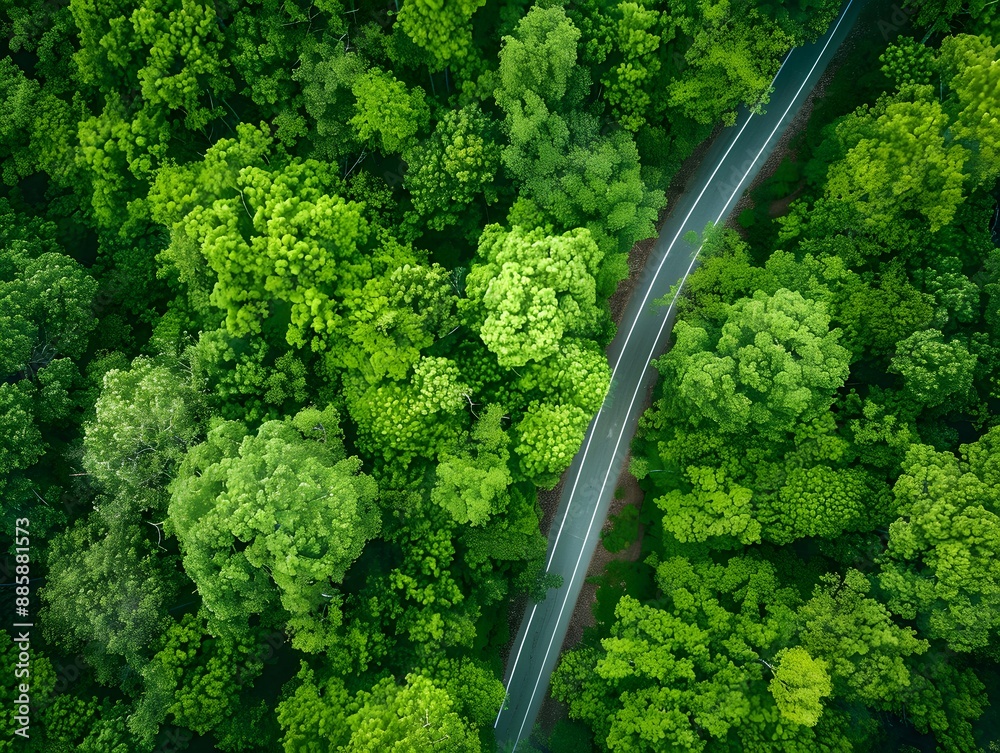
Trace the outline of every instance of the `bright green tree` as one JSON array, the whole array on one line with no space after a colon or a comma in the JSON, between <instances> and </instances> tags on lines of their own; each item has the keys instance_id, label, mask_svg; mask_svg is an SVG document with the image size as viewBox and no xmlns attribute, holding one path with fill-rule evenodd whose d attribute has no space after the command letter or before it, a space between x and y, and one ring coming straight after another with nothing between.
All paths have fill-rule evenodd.
<instances>
[{"instance_id":1,"label":"bright green tree","mask_svg":"<svg viewBox=\"0 0 1000 753\"><path fill-rule=\"evenodd\" d=\"M469 55L472 45L471 18L477 9L485 4L486 0L404 0L398 14L397 22L401 28L414 43L428 52L434 64L434 68L438 70L452 62L460 62Z\"/></svg>"},{"instance_id":2,"label":"bright green tree","mask_svg":"<svg viewBox=\"0 0 1000 753\"><path fill-rule=\"evenodd\" d=\"M290 420L265 422L253 435L237 422L222 422L213 427L206 442L191 449L171 487L168 530L180 539L185 569L198 586L204 604L217 624L234 631L244 630L249 616L280 609L294 645L307 652L318 652L329 646L340 620L338 584L367 541L377 533L380 521L375 506L377 484L360 470L361 460L345 456L336 410L305 409Z\"/></svg>"},{"instance_id":3,"label":"bright green tree","mask_svg":"<svg viewBox=\"0 0 1000 753\"><path fill-rule=\"evenodd\" d=\"M454 702L448 694L424 675L408 674L404 685L400 686L391 678L380 681L369 691L360 693L356 700L358 709L346 718L351 737L342 749L345 753L366 753L373 750L433 750L438 748L459 753L479 753L481 748L475 727L464 720L454 711Z\"/></svg>"},{"instance_id":4,"label":"bright green tree","mask_svg":"<svg viewBox=\"0 0 1000 753\"><path fill-rule=\"evenodd\" d=\"M598 273L601 256L588 231L580 229L556 236L546 235L543 229L527 231L517 226L507 232L495 224L484 229L478 249L479 263L474 266L466 281L467 307L474 326L489 349L497 355L499 364L508 368L523 366L530 361L539 361L557 352L564 337L594 335L603 315L597 304L595 277Z\"/></svg>"},{"instance_id":5,"label":"bright green tree","mask_svg":"<svg viewBox=\"0 0 1000 753\"><path fill-rule=\"evenodd\" d=\"M1000 567L996 543L1000 540L1000 477L998 473L1000 431L993 429L974 443L961 446L961 459L948 452L938 452L926 445L913 445L903 462L903 473L892 487L901 517L890 526L888 544L878 581L890 596L888 606L905 619L916 619L929 636L944 640L955 651L972 651L987 646L995 637L1000 621Z\"/></svg>"},{"instance_id":6,"label":"bright green tree","mask_svg":"<svg viewBox=\"0 0 1000 753\"><path fill-rule=\"evenodd\" d=\"M720 468L689 466L684 474L692 487L688 493L677 488L654 500L663 513L662 525L678 542L687 543L712 541L714 547L727 548L760 542L762 528L751 503L753 491L726 479L725 474Z\"/></svg>"},{"instance_id":7,"label":"bright green tree","mask_svg":"<svg viewBox=\"0 0 1000 753\"><path fill-rule=\"evenodd\" d=\"M901 374L906 392L918 403L930 407L935 407L949 400L963 400L971 389L976 358L960 340L945 341L940 331L931 329L914 333L897 344L896 354L892 359L891 371Z\"/></svg>"},{"instance_id":8,"label":"bright green tree","mask_svg":"<svg viewBox=\"0 0 1000 753\"><path fill-rule=\"evenodd\" d=\"M513 480L508 465L510 454L508 447L509 439L501 424L505 416L502 406L490 404L480 416L471 433L469 451L454 454L442 453L436 471L436 481L431 493L431 500L445 509L458 524L482 525L495 513L503 510L508 500L508 488Z\"/></svg>"},{"instance_id":9,"label":"bright green tree","mask_svg":"<svg viewBox=\"0 0 1000 753\"><path fill-rule=\"evenodd\" d=\"M592 416L575 405L533 401L527 406L522 419L515 428L517 439L516 452L520 459L520 467L525 476L542 488L553 488L580 448Z\"/></svg>"},{"instance_id":10,"label":"bright green tree","mask_svg":"<svg viewBox=\"0 0 1000 753\"><path fill-rule=\"evenodd\" d=\"M334 675L318 680L314 672L303 661L300 670L291 682L288 694L277 706L277 719L283 730L283 753L334 753L344 741L347 732L345 712L350 703L350 697L341 678Z\"/></svg>"},{"instance_id":11,"label":"bright green tree","mask_svg":"<svg viewBox=\"0 0 1000 753\"><path fill-rule=\"evenodd\" d=\"M402 82L390 75L376 69L357 76L352 83L352 91L356 99L354 116L349 120L360 141L373 141L377 135L380 149L384 155L403 152L416 143L417 134L425 129L429 120L429 110L423 89L418 88L410 89Z\"/></svg>"},{"instance_id":12,"label":"bright green tree","mask_svg":"<svg viewBox=\"0 0 1000 753\"><path fill-rule=\"evenodd\" d=\"M505 126L511 141L502 154L505 168L521 184L520 195L509 213L509 223L529 227L550 224L562 232L582 227L589 229L603 256L597 287L602 296L610 296L627 271L624 256L635 242L655 234L654 222L664 200L663 193L648 189L640 177L639 156L633 141L625 131L601 136L599 121L579 109L591 83L584 69L575 65L580 33L561 7L543 9L536 6L520 21L514 35L506 38L500 60L500 83L494 94L498 105L505 113Z\"/></svg>"},{"instance_id":13,"label":"bright green tree","mask_svg":"<svg viewBox=\"0 0 1000 753\"><path fill-rule=\"evenodd\" d=\"M825 306L782 288L770 296L761 292L732 305L718 335L698 325L679 321L675 328L676 344L659 363L660 373L671 383L670 404L695 427L706 426L728 433L743 434L748 432L777 438L794 429L798 422L809 419L831 406L834 391L843 384L848 372L849 352L838 343L840 332L830 329Z\"/></svg>"},{"instance_id":14,"label":"bright green tree","mask_svg":"<svg viewBox=\"0 0 1000 753\"><path fill-rule=\"evenodd\" d=\"M893 223L904 221L904 212L912 211L926 218L932 231L947 225L963 197L964 167L969 155L966 148L946 138L949 119L938 102L922 100L894 102L876 110L864 122L861 132L865 135L851 147L844 159L831 165L824 193L829 198L846 203L857 210L864 226L876 233L885 231Z\"/></svg>"},{"instance_id":15,"label":"bright green tree","mask_svg":"<svg viewBox=\"0 0 1000 753\"><path fill-rule=\"evenodd\" d=\"M826 662L820 659L813 659L805 649L799 647L780 650L776 656L773 677L769 684L769 688L783 717L794 723L814 727L823 711L822 699L830 695L832 688L829 675L826 669Z\"/></svg>"},{"instance_id":16,"label":"bright green tree","mask_svg":"<svg viewBox=\"0 0 1000 753\"><path fill-rule=\"evenodd\" d=\"M468 388L461 380L458 366L447 358L422 356L413 367L409 380L401 382L391 381L373 384L355 382L349 385L346 394L351 416L358 425L359 445L367 452L390 460L397 459L406 465L416 456L431 458L442 451L455 449L465 419L463 410L468 404Z\"/></svg>"},{"instance_id":17,"label":"bright green tree","mask_svg":"<svg viewBox=\"0 0 1000 753\"><path fill-rule=\"evenodd\" d=\"M427 265L404 263L386 275L369 278L361 292L351 299L346 317L347 336L352 344L340 353L326 355L328 361L347 366L360 372L370 381L376 382L387 376L396 380L404 379L411 367L418 363L422 350L454 331L458 325L455 309L457 299L452 275L438 264Z\"/></svg>"},{"instance_id":18,"label":"bright green tree","mask_svg":"<svg viewBox=\"0 0 1000 753\"><path fill-rule=\"evenodd\" d=\"M619 600L609 634L597 648L581 648L566 653L553 677L553 695L568 704L570 717L586 721L610 751L720 751L739 749L799 751L850 751L844 719L835 713L818 713L819 698L829 693L829 680L813 660L809 666L792 667L802 650L787 646L794 632L795 592L780 586L773 564L750 557L732 557L726 565L672 558L657 565L657 582L664 594L659 606L644 605L628 595ZM780 680L801 686L772 694L766 673L791 652L792 661L780 671Z\"/></svg>"},{"instance_id":19,"label":"bright green tree","mask_svg":"<svg viewBox=\"0 0 1000 753\"><path fill-rule=\"evenodd\" d=\"M349 292L360 288L373 273L372 258L360 253L371 235L370 225L362 214L363 205L343 199L337 192L344 190L335 166L314 160L292 161L283 167L260 167L270 143L269 131L243 127L237 140L221 140L209 150L203 163L162 171L152 195L155 218L173 228L173 243L166 253L182 282L207 293L210 303L226 312L226 328L236 337L260 333L266 321L286 321L285 340L291 345L319 350L343 335L341 301Z\"/></svg>"}]
</instances>

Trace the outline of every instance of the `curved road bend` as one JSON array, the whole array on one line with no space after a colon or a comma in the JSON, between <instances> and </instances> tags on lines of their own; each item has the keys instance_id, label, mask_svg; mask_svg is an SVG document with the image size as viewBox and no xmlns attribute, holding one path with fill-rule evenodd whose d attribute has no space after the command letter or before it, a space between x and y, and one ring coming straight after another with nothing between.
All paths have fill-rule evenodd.
<instances>
[{"instance_id":1,"label":"curved road bend","mask_svg":"<svg viewBox=\"0 0 1000 753\"><path fill-rule=\"evenodd\" d=\"M673 301L665 311L651 302L667 295L674 284L683 283L693 268L700 247L683 239L690 230L700 235L708 224L723 222L766 161L774 147L850 31L866 0L848 0L837 19L818 42L790 51L774 79L772 96L765 115L752 115L743 110L735 125L722 132L715 140L663 227L629 302L617 334L607 351L613 369L609 393L587 432L582 448L570 467L551 532L546 571L562 575L563 585L525 613L505 673L507 699L495 722L498 749L509 752L530 733L545 696L577 600L644 404L656 374L649 362L665 349L674 313Z\"/></svg>"}]
</instances>

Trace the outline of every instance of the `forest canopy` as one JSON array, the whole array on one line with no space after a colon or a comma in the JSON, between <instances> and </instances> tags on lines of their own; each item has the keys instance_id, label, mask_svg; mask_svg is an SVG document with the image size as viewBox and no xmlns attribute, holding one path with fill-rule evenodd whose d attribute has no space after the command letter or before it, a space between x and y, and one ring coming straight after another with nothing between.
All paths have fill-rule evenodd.
<instances>
[{"instance_id":1,"label":"forest canopy","mask_svg":"<svg viewBox=\"0 0 1000 753\"><path fill-rule=\"evenodd\" d=\"M540 494L559 483L610 387L606 348L616 332L611 300L629 273L634 244L653 237L672 181L693 151L744 107L760 111L787 50L820 37L840 9L832 0L623 1L419 0L6 0L0 9L0 506L5 534L31 521L32 723L30 740L13 739L14 685L4 682L1 749L43 752L494 750L494 717L504 702L503 659L520 607L548 590ZM804 192L786 216L743 235L720 232L685 294L672 350L657 362L663 386L643 421L632 464L646 487L648 597L621 593L603 635L565 656L553 683L582 745L601 750L845 750L880 740L877 715L897 715L950 751L971 751L998 636L999 258L986 227L1000 170L995 105L998 69L993 5L929 2L913 18L923 31L885 50L878 94L829 122L801 167ZM0 639L5 674L12 678L19 651L7 631ZM27 597L5 583L4 604ZM791 578L807 547L819 552Z\"/></svg>"}]
</instances>

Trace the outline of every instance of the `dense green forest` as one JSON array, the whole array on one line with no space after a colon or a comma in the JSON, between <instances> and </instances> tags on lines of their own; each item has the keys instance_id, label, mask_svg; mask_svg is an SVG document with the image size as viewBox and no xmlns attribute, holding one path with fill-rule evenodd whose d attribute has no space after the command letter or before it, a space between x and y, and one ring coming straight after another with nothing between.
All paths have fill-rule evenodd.
<instances>
[{"instance_id":1,"label":"dense green forest","mask_svg":"<svg viewBox=\"0 0 1000 753\"><path fill-rule=\"evenodd\" d=\"M671 180L687 157L743 104L759 109L787 49L819 36L839 10L832 0L501 2L477 0L5 0L0 6L0 488L5 557L0 602L8 616L25 600L31 621L31 738L15 737L15 634L4 632L0 751L143 753L178 751L490 751L514 606L546 593L538 490L555 486L609 388L605 347L615 332L608 301L627 273L632 244L652 236ZM673 350L659 364L667 389L645 419L633 466L648 485L647 581L587 648L567 655L553 687L598 746L618 751L860 749L889 714L935 736L944 750L974 750L971 725L984 711L983 672L995 666L1000 610L1000 429L993 429L1000 396L1000 259L987 230L1000 163L992 5L926 2L914 19L921 33L886 53L884 97L828 126L795 169L808 189L783 220L754 222L746 237L713 233L710 258L690 284ZM30 587L12 585L21 576L14 531L30 531Z\"/></svg>"},{"instance_id":2,"label":"dense green forest","mask_svg":"<svg viewBox=\"0 0 1000 753\"><path fill-rule=\"evenodd\" d=\"M643 416L629 468L646 492L642 508L620 515L606 540L618 549L643 530L641 562L613 563L598 594L597 625L560 663L552 687L574 721L558 725L552 750L669 751L937 751L957 753L1000 749L1000 381L1000 243L994 214L1000 173L1000 28L982 3L889 45L875 61L859 53L833 82L775 174L752 193L753 204L733 227L708 231L704 261L680 295L670 351L656 362L660 377L653 405Z\"/></svg>"}]
</instances>

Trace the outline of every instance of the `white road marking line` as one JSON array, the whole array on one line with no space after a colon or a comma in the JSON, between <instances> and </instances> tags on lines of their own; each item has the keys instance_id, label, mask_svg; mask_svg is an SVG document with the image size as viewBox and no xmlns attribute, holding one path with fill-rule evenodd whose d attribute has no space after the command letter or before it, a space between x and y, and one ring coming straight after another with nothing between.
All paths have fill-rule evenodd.
<instances>
[{"instance_id":1,"label":"white road marking line","mask_svg":"<svg viewBox=\"0 0 1000 753\"><path fill-rule=\"evenodd\" d=\"M613 367L609 383L613 385L616 374L633 332L645 310L648 299L665 262L691 216L721 167L753 118L753 113L750 113L747 119L699 193L659 263L653 277L646 290L631 326ZM553 547L546 565L546 570L550 567L564 527L577 487L593 436L593 431L603 411L604 402L592 422L576 476L567 504L566 512L561 521ZM795 49L793 48L786 56L772 82L772 86Z\"/></svg>"},{"instance_id":2,"label":"white road marking line","mask_svg":"<svg viewBox=\"0 0 1000 753\"><path fill-rule=\"evenodd\" d=\"M721 220L733 199L740 190L745 180L779 128L800 95L806 84L828 48L854 1L850 0L839 17L827 40L796 93L791 100L789 105L779 119L751 164L742 177L736 188L729 198L724 206L722 213L717 217L716 224ZM615 366L616 370L636 323L645 306L648 296L666 258L694 210L708 186L734 146L753 117L752 112L724 156L719 162L705 186L702 190L671 243L658 268L653 280L648 287L636 317L635 321L630 329L624 345ZM642 373L643 375L656 351L656 346L661 336L685 281L689 275L703 246L701 244L694 255L679 285L663 319L652 349ZM534 685L524 717L515 740L515 748L520 739L538 688L544 668L554 640L556 631L553 630ZM614 465L614 459L617 454L621 441L628 423L624 424L611 457L611 461L600 490L597 496L598 501L606 486L608 478ZM569 509L586 456L586 451L589 447L590 442L588 438L587 447L581 461L577 476L563 519L563 524L568 516ZM626 413L626 417L630 414L636 398L641 389L643 381L641 374L628 409ZM569 581L570 585L575 581L577 572L585 549L581 547L574 569ZM568 586L556 621L556 627L561 620L569 597L569 590ZM590 523L584 541L589 539L592 531L593 525L599 505L595 504ZM788 54L779 69L779 74L794 50L793 48ZM550 565L558 543L558 536L553 547L552 554L549 559ZM515 670L520 653L520 648L515 659ZM514 677L513 670L508 687L513 683ZM498 716L494 726L497 726L503 708ZM594 425L600 415L600 410L594 421ZM522 642L522 650L527 634L526 628L525 638ZM776 73L773 83L778 78ZM559 534L561 534L562 528L561 524ZM533 608L532 619L534 614ZM613 371L612 380L614 376Z\"/></svg>"},{"instance_id":3,"label":"white road marking line","mask_svg":"<svg viewBox=\"0 0 1000 753\"><path fill-rule=\"evenodd\" d=\"M515 675L517 664L521 651L529 633L532 621L538 606L537 602L533 607L524 633L522 637L521 645L518 649L511 672L507 688L505 688L505 697L504 702L498 712L497 718L494 725L495 730L507 700L507 693Z\"/></svg>"}]
</instances>

